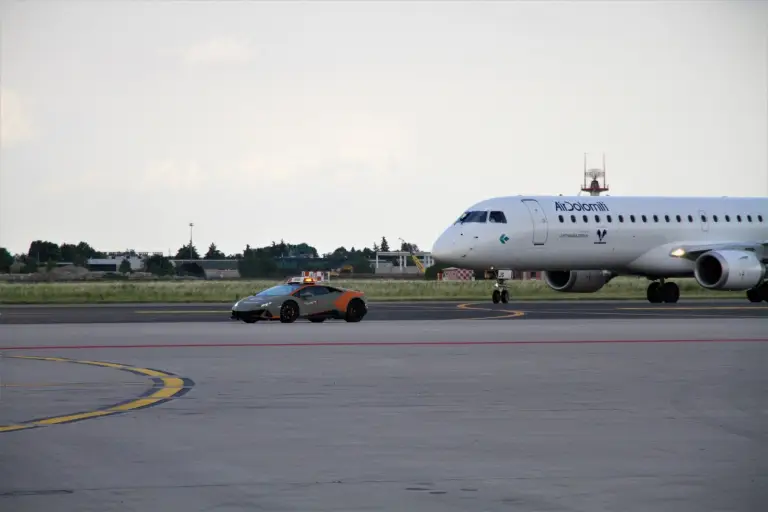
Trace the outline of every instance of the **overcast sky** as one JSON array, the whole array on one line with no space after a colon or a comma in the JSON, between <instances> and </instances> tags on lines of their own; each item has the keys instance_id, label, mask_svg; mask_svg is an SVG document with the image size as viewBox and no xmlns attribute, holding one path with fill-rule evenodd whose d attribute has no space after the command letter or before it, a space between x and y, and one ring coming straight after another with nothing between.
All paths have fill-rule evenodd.
<instances>
[{"instance_id":1,"label":"overcast sky","mask_svg":"<svg viewBox=\"0 0 768 512\"><path fill-rule=\"evenodd\" d=\"M764 195L768 193L767 2L447 2L100 2L4 0L1 12L2 151L0 155L0 246L24 253L33 239L75 243L83 239L100 250L175 251L189 240L189 222L195 222L194 243L202 252L213 241L227 254L281 240L314 244L322 253L340 246L370 246L384 235L395 245L399 236L428 250L440 232L473 202L496 195L577 193L582 180L583 152L590 152L597 164L605 151L612 195Z\"/></svg>"}]
</instances>

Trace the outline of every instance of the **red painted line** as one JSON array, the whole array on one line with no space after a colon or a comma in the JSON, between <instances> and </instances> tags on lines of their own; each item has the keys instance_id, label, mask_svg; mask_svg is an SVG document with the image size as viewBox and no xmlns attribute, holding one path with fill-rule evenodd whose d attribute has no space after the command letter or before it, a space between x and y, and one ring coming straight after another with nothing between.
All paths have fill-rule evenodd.
<instances>
[{"instance_id":1,"label":"red painted line","mask_svg":"<svg viewBox=\"0 0 768 512\"><path fill-rule=\"evenodd\" d=\"M665 343L737 343L742 342L763 343L768 342L768 338L744 338L724 339L710 338L708 339L621 339L599 340L544 340L540 341L532 340L492 341L422 341L400 342L295 342L273 343L206 343L172 344L88 345L58 345L16 346L0 347L0 351L23 350L49 350L110 349L167 348L203 348L236 347L301 347L342 346L353 347L376 346L441 346L506 345L595 344Z\"/></svg>"}]
</instances>

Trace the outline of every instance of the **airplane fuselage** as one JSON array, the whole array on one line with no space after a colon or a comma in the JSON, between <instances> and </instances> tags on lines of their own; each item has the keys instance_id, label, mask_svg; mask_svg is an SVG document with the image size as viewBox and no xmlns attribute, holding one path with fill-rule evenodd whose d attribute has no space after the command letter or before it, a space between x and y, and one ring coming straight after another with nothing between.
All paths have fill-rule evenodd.
<instances>
[{"instance_id":1,"label":"airplane fuselage","mask_svg":"<svg viewBox=\"0 0 768 512\"><path fill-rule=\"evenodd\" d=\"M550 196L509 196L484 200L466 209L465 213L439 237L432 250L432 255L438 263L479 270L496 269L554 271L609 271L617 275L643 275L650 278L693 277L696 269L696 258L679 256L680 248L711 248L741 249L741 244L764 262L763 250L768 240L768 198L684 197Z\"/></svg>"}]
</instances>

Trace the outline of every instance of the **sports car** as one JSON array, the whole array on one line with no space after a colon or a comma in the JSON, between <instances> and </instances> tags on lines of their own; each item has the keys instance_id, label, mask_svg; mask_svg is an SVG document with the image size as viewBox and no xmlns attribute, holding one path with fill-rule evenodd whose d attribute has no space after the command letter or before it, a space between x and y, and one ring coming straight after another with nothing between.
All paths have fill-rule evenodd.
<instances>
[{"instance_id":1,"label":"sports car","mask_svg":"<svg viewBox=\"0 0 768 512\"><path fill-rule=\"evenodd\" d=\"M291 323L300 318L305 318L312 322L318 323L329 319L342 319L348 322L359 322L367 313L367 302L363 292L341 288L318 282L311 278L294 278L285 283L274 286L237 301L231 308L231 319L252 323L262 320L278 320L283 323Z\"/></svg>"}]
</instances>

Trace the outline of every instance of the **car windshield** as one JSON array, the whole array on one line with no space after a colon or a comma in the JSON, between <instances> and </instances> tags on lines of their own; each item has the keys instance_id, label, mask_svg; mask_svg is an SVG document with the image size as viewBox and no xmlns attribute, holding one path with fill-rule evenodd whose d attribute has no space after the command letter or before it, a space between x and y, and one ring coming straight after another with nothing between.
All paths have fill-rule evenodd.
<instances>
[{"instance_id":1,"label":"car windshield","mask_svg":"<svg viewBox=\"0 0 768 512\"><path fill-rule=\"evenodd\" d=\"M258 296L270 296L287 295L293 293L301 284L282 284L261 291L256 294Z\"/></svg>"}]
</instances>

